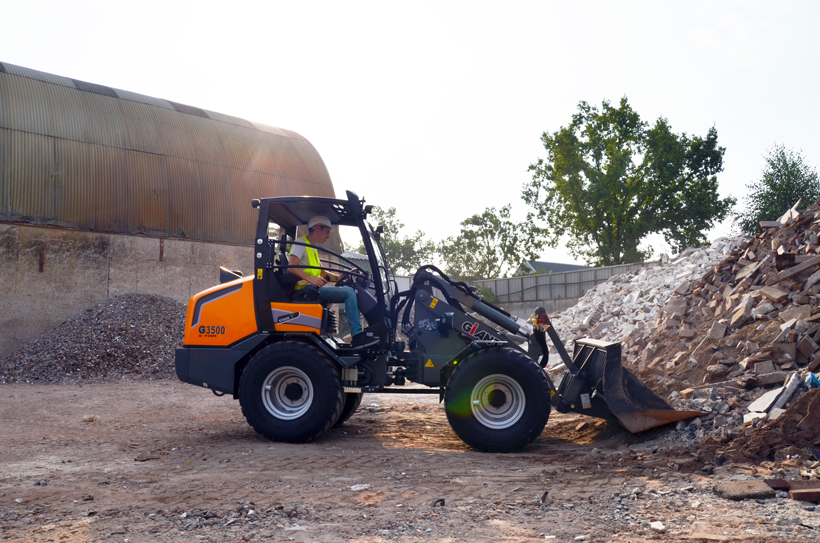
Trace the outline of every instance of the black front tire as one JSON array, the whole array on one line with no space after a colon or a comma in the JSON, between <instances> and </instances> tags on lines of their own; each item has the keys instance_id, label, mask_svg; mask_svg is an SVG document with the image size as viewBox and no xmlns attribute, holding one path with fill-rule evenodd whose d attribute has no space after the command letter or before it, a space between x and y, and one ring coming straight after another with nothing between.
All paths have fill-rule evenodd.
<instances>
[{"instance_id":1,"label":"black front tire","mask_svg":"<svg viewBox=\"0 0 820 543\"><path fill-rule=\"evenodd\" d=\"M338 420L333 426L333 428L339 427L347 421L358 409L362 401L363 395L362 393L345 393L345 402L341 413Z\"/></svg>"},{"instance_id":2,"label":"black front tire","mask_svg":"<svg viewBox=\"0 0 820 543\"><path fill-rule=\"evenodd\" d=\"M248 422L257 432L271 440L292 443L304 443L315 439L330 428L339 419L344 403L344 395L338 368L326 355L311 345L296 341L283 341L266 347L251 359L240 379L239 398L242 411Z\"/></svg>"},{"instance_id":3,"label":"black front tire","mask_svg":"<svg viewBox=\"0 0 820 543\"><path fill-rule=\"evenodd\" d=\"M548 378L537 364L521 353L508 349L487 349L478 353L459 365L448 383L444 401L448 420L452 428L460 438L474 449L487 452L512 452L520 450L540 435L547 423L551 406L551 396Z\"/></svg>"}]
</instances>

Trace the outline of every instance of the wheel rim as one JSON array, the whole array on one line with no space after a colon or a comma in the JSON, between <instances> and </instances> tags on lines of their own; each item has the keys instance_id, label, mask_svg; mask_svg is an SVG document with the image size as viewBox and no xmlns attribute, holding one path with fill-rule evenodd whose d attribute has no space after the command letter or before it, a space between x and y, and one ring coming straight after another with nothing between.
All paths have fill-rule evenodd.
<instances>
[{"instance_id":1,"label":"wheel rim","mask_svg":"<svg viewBox=\"0 0 820 543\"><path fill-rule=\"evenodd\" d=\"M499 374L495 374L484 377L473 388L470 399L470 403L473 415L484 426L493 429L505 429L511 427L522 417L526 403L523 389L517 381L507 375Z\"/></svg>"},{"instance_id":2,"label":"wheel rim","mask_svg":"<svg viewBox=\"0 0 820 543\"><path fill-rule=\"evenodd\" d=\"M261 392L263 403L269 413L282 420L292 420L301 416L309 409L312 404L314 394L311 382L307 375L300 369L288 366L278 368L270 373L264 381Z\"/></svg>"}]
</instances>

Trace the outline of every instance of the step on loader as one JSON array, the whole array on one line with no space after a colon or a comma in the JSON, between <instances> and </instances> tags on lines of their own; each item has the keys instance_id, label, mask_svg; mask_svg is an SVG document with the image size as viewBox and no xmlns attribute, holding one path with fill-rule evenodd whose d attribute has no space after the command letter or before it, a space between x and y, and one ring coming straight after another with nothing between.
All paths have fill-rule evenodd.
<instances>
[{"instance_id":1,"label":"step on loader","mask_svg":"<svg viewBox=\"0 0 820 543\"><path fill-rule=\"evenodd\" d=\"M567 353L542 307L526 322L485 301L472 286L451 279L435 266L423 266L415 273L410 289L399 292L380 245L380 230L366 221L372 207L350 191L345 200L316 197L276 197L252 201L259 214L254 242L254 273L248 276L221 268L220 284L193 296L188 303L183 347L176 349L175 362L178 379L238 399L247 422L258 432L271 440L295 443L311 441L332 427L341 425L357 411L364 393L438 394L452 429L467 444L480 451L507 452L520 450L542 433L552 409L614 420L633 433L694 416L700 412L675 410L621 366L620 344L584 339L575 341L573 357ZM329 218L332 224L357 228L367 253L367 267L318 245L323 270L345 276L336 285L355 288L359 308L367 323L365 333L373 340L356 347L338 338L336 314L328 304L301 296L294 288L299 279L288 269L312 267L289 265L288 248L303 243L297 240L296 229L318 214ZM556 388L544 368L548 360L548 335L568 370Z\"/></svg>"}]
</instances>

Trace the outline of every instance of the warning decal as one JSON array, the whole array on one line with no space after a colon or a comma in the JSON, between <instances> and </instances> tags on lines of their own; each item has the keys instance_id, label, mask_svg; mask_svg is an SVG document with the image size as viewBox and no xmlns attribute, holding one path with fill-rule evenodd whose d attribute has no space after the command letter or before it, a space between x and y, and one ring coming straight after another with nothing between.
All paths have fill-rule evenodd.
<instances>
[{"instance_id":1,"label":"warning decal","mask_svg":"<svg viewBox=\"0 0 820 543\"><path fill-rule=\"evenodd\" d=\"M257 269L257 279L261 280L263 277L263 269Z\"/></svg>"},{"instance_id":2,"label":"warning decal","mask_svg":"<svg viewBox=\"0 0 820 543\"><path fill-rule=\"evenodd\" d=\"M432 309L433 308L437 305L438 299L434 297L431 302L429 307Z\"/></svg>"},{"instance_id":3,"label":"warning decal","mask_svg":"<svg viewBox=\"0 0 820 543\"><path fill-rule=\"evenodd\" d=\"M431 360L429 358L424 367L431 367L431 368L435 367Z\"/></svg>"}]
</instances>

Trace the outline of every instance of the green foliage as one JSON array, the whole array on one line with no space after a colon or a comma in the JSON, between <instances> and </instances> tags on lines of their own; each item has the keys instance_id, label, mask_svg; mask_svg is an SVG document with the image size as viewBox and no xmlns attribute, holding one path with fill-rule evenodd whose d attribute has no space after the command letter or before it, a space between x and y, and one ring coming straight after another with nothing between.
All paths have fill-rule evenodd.
<instances>
[{"instance_id":1,"label":"green foliage","mask_svg":"<svg viewBox=\"0 0 820 543\"><path fill-rule=\"evenodd\" d=\"M805 163L801 154L788 150L782 145L775 145L765 158L766 165L760 179L747 185L747 194L744 199L745 210L735 215L735 223L745 235L755 235L758 231L758 221L775 221L801 199L806 208L820 198L820 183L816 169Z\"/></svg>"},{"instance_id":2,"label":"green foliage","mask_svg":"<svg viewBox=\"0 0 820 543\"><path fill-rule=\"evenodd\" d=\"M391 207L386 210L376 207L368 220L371 224L384 226L384 231L381 236L380 243L386 259L393 272L399 275L410 275L420 266L428 263L435 253L436 247L434 242L424 239L425 233L418 231L410 237L401 236L400 232L404 225L396 216L396 207ZM354 250L362 254L366 253L361 241L359 246Z\"/></svg>"},{"instance_id":3,"label":"green foliage","mask_svg":"<svg viewBox=\"0 0 820 543\"><path fill-rule=\"evenodd\" d=\"M519 224L510 220L510 204L498 209L492 207L461 222L461 233L456 237L449 237L439 245L439 254L444 263L445 271L449 276L460 280L469 279L506 277L519 268L523 261L536 259L539 251L543 248L543 235L528 222Z\"/></svg>"},{"instance_id":4,"label":"green foliage","mask_svg":"<svg viewBox=\"0 0 820 543\"><path fill-rule=\"evenodd\" d=\"M486 286L479 286L477 289L477 293L482 296L484 300L490 303L495 302L497 298L495 294L491 288Z\"/></svg>"},{"instance_id":5,"label":"green foliage","mask_svg":"<svg viewBox=\"0 0 820 543\"><path fill-rule=\"evenodd\" d=\"M666 119L660 118L651 127L633 110L624 96L617 108L604 101L600 110L582 101L570 124L553 133L545 132L541 137L548 159L540 159L529 167L533 174L532 181L525 186L522 196L531 209L530 216L544 221L550 234L549 245L555 247L563 238L574 256L595 265L610 265L642 261L651 256L651 251L640 251L640 243L648 234L660 232L676 252L706 242L703 232L727 216L735 202L734 198L719 199L716 174L723 170L722 160L725 149L718 145L716 128L712 127L705 137L674 134Z\"/></svg>"}]
</instances>

